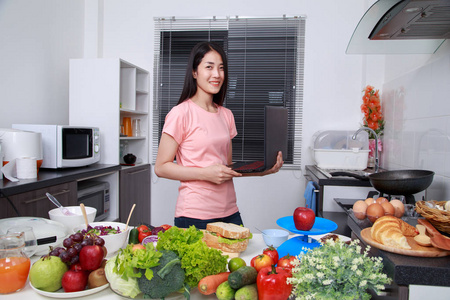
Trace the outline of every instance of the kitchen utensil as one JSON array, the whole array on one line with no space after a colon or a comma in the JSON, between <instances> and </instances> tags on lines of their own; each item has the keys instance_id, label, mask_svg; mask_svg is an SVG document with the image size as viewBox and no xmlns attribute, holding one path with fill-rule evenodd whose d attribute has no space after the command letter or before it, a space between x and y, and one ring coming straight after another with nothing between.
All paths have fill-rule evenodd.
<instances>
[{"instance_id":1,"label":"kitchen utensil","mask_svg":"<svg viewBox=\"0 0 450 300\"><path fill-rule=\"evenodd\" d=\"M397 170L393 171L388 171L376 173L368 175L371 185L377 190L388 195L404 195L405 197L406 203L415 204L415 199L413 194L423 191L429 187L433 180L434 172L425 170Z\"/></svg>"},{"instance_id":2,"label":"kitchen utensil","mask_svg":"<svg viewBox=\"0 0 450 300\"><path fill-rule=\"evenodd\" d=\"M51 209L48 213L50 220L56 221L61 223L66 226L70 232L74 227L85 223L83 213L82 215L81 207L77 205L78 206L65 206L66 209L74 214L69 216L63 214L58 208ZM93 222L96 217L97 213L97 209L89 206L85 206L85 210L87 214L88 221L89 223ZM98 193L95 194L98 196ZM80 187L80 185L77 186Z\"/></svg>"},{"instance_id":3,"label":"kitchen utensil","mask_svg":"<svg viewBox=\"0 0 450 300\"><path fill-rule=\"evenodd\" d=\"M287 240L289 235L289 232L285 230L277 229L267 229L262 231L264 241L268 247L271 246L275 248L277 248Z\"/></svg>"},{"instance_id":4,"label":"kitchen utensil","mask_svg":"<svg viewBox=\"0 0 450 300\"><path fill-rule=\"evenodd\" d=\"M126 154L123 158L125 163L128 164L134 164L136 161L136 156L130 153Z\"/></svg>"},{"instance_id":5,"label":"kitchen utensil","mask_svg":"<svg viewBox=\"0 0 450 300\"><path fill-rule=\"evenodd\" d=\"M60 209L63 214L69 216L74 215L74 214L61 205L59 201L52 195L50 193L46 193L46 195L50 201L54 204Z\"/></svg>"},{"instance_id":6,"label":"kitchen utensil","mask_svg":"<svg viewBox=\"0 0 450 300\"><path fill-rule=\"evenodd\" d=\"M86 228L90 227L89 226L89 222L88 221L86 212L85 207L83 203L81 203L80 206L85 222Z\"/></svg>"},{"instance_id":7,"label":"kitchen utensil","mask_svg":"<svg viewBox=\"0 0 450 300\"><path fill-rule=\"evenodd\" d=\"M429 234L431 235L430 240L431 238L431 243L434 247L450 251L450 239L445 237L436 229L434 227L428 220L424 219L417 219L418 223L424 226Z\"/></svg>"},{"instance_id":8,"label":"kitchen utensil","mask_svg":"<svg viewBox=\"0 0 450 300\"><path fill-rule=\"evenodd\" d=\"M417 224L416 227L418 229L419 233L419 235L415 236L414 239L418 244L424 246L428 247L432 245L430 237L425 234L426 230L425 226L421 225L422 224Z\"/></svg>"},{"instance_id":9,"label":"kitchen utensil","mask_svg":"<svg viewBox=\"0 0 450 300\"><path fill-rule=\"evenodd\" d=\"M125 134L129 137L133 136L132 135L132 128L131 117L123 117L123 122Z\"/></svg>"},{"instance_id":10,"label":"kitchen utensil","mask_svg":"<svg viewBox=\"0 0 450 300\"><path fill-rule=\"evenodd\" d=\"M419 257L442 257L450 255L450 251L448 251L434 247L425 247L417 244L413 237L406 237L408 243L411 247L411 249L404 249L387 246L376 241L371 237L371 227L367 227L361 231L361 237L365 242L373 247L386 251L393 253L410 256Z\"/></svg>"},{"instance_id":11,"label":"kitchen utensil","mask_svg":"<svg viewBox=\"0 0 450 300\"><path fill-rule=\"evenodd\" d=\"M125 229L126 225L125 223L117 222L112 222L103 221L99 222L93 222L89 224L94 229L99 226L109 227L110 226L115 229L119 228L121 233L112 233L104 235L99 235L105 242L105 246L107 249L108 256L110 257L121 248L127 245L127 239L129 234L130 228ZM73 233L75 233L79 231L86 230L86 228L84 225L80 225L72 229Z\"/></svg>"},{"instance_id":12,"label":"kitchen utensil","mask_svg":"<svg viewBox=\"0 0 450 300\"><path fill-rule=\"evenodd\" d=\"M126 224L125 231L128 229L128 225L132 214L136 205L137 204L133 204L133 205L130 211Z\"/></svg>"},{"instance_id":13,"label":"kitchen utensil","mask_svg":"<svg viewBox=\"0 0 450 300\"><path fill-rule=\"evenodd\" d=\"M14 234L23 236L24 242L25 243L24 252L29 258L34 255L37 249L37 240L32 227L30 226L15 226L8 229L7 232L8 235L14 235Z\"/></svg>"}]
</instances>

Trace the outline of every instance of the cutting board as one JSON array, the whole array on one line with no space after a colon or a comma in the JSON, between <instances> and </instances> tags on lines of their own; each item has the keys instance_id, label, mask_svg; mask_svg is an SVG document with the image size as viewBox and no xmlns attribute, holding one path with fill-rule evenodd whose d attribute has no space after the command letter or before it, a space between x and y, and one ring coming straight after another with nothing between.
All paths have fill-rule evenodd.
<instances>
[{"instance_id":1,"label":"cutting board","mask_svg":"<svg viewBox=\"0 0 450 300\"><path fill-rule=\"evenodd\" d=\"M373 239L372 240L371 233L371 227L362 230L361 235L362 239L368 244L379 249L390 252L405 255L419 257L442 257L450 255L450 251L440 249L433 247L425 247L417 244L413 237L407 237L407 240L411 248L410 250L404 249L396 248L379 243Z\"/></svg>"}]
</instances>

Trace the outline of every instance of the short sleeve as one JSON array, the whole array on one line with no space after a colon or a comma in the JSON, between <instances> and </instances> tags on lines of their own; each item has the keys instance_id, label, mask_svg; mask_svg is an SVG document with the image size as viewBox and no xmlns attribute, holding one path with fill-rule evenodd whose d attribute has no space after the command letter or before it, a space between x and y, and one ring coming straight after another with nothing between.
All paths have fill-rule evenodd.
<instances>
[{"instance_id":1,"label":"short sleeve","mask_svg":"<svg viewBox=\"0 0 450 300\"><path fill-rule=\"evenodd\" d=\"M174 138L175 141L180 145L184 137L185 127L185 116L181 111L178 106L174 106L169 113L166 115L165 122L162 132L167 134Z\"/></svg>"}]
</instances>

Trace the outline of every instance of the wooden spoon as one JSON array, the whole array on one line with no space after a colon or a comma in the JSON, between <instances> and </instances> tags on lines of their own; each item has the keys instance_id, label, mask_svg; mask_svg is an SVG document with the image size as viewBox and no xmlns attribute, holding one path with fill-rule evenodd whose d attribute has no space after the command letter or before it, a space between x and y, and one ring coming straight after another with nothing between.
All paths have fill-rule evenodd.
<instances>
[{"instance_id":1,"label":"wooden spoon","mask_svg":"<svg viewBox=\"0 0 450 300\"><path fill-rule=\"evenodd\" d=\"M419 231L419 235L415 236L414 239L417 244L427 247L432 246L430 237L425 234L426 230L425 226L421 225L422 224L417 224L416 227L418 230Z\"/></svg>"},{"instance_id":2,"label":"wooden spoon","mask_svg":"<svg viewBox=\"0 0 450 300\"><path fill-rule=\"evenodd\" d=\"M87 215L84 204L82 203L80 203L80 207L85 221L86 227L87 228L89 227L89 223L87 217Z\"/></svg>"},{"instance_id":3,"label":"wooden spoon","mask_svg":"<svg viewBox=\"0 0 450 300\"><path fill-rule=\"evenodd\" d=\"M424 226L429 234L430 234L431 243L434 247L446 250L450 250L450 239L447 238L442 235L428 220L424 219L417 219L418 223Z\"/></svg>"},{"instance_id":4,"label":"wooden spoon","mask_svg":"<svg viewBox=\"0 0 450 300\"><path fill-rule=\"evenodd\" d=\"M126 224L125 231L127 231L129 222L132 214L136 205L137 204L133 204L133 205L129 214Z\"/></svg>"}]
</instances>

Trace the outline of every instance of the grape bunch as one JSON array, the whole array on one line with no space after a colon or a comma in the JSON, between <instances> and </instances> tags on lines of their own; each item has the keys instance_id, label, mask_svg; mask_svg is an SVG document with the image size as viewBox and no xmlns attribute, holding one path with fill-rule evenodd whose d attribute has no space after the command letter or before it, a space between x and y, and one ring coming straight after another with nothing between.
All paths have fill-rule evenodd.
<instances>
[{"instance_id":1,"label":"grape bunch","mask_svg":"<svg viewBox=\"0 0 450 300\"><path fill-rule=\"evenodd\" d=\"M63 247L57 247L52 249L49 253L50 256L58 256L66 264L70 265L78 263L79 259L79 254L81 250L84 246L91 245L98 245L102 247L104 246L105 242L102 238L96 235L90 234L82 234L80 231L71 235L63 240Z\"/></svg>"}]
</instances>

